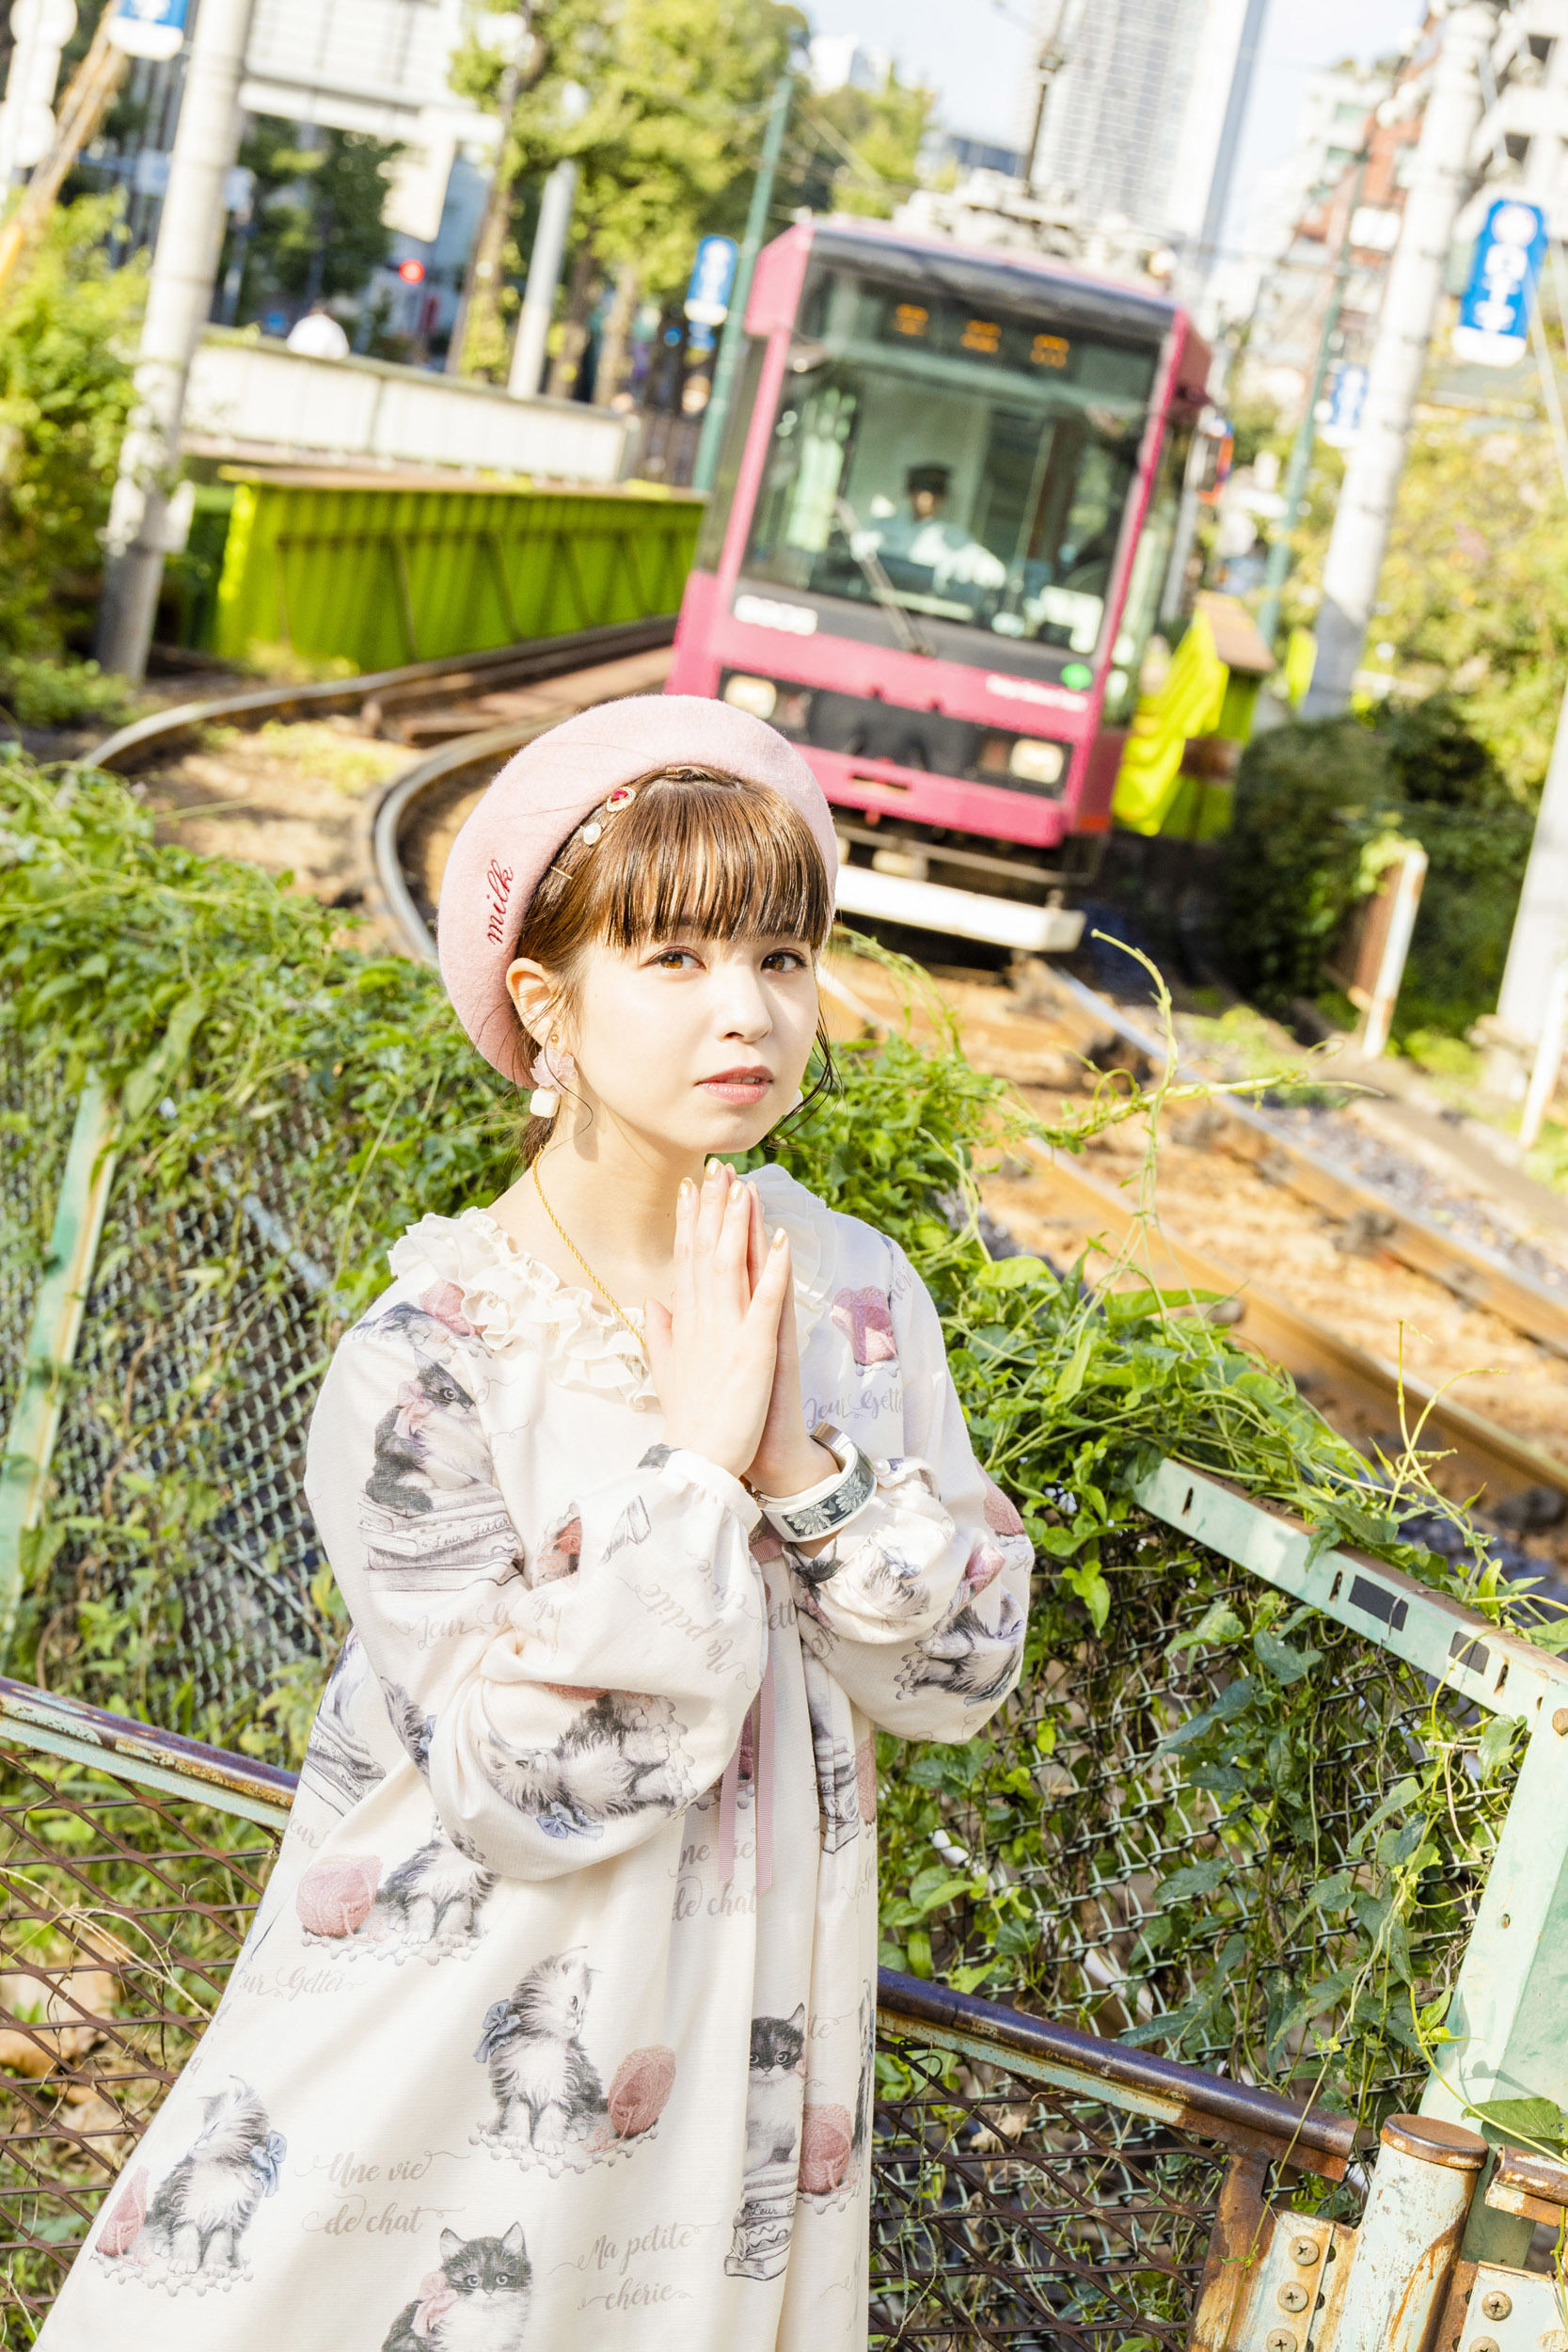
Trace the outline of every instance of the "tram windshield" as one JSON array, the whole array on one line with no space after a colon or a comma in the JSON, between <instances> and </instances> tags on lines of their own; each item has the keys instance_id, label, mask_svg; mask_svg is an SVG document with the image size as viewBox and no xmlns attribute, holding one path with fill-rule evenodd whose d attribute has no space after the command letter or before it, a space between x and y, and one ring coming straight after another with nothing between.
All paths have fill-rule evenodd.
<instances>
[{"instance_id":1,"label":"tram windshield","mask_svg":"<svg viewBox=\"0 0 1568 2352\"><path fill-rule=\"evenodd\" d=\"M1087 656L1099 646L1112 564L1135 472L1159 352L1152 344L1060 329L1037 311L980 315L962 302L892 289L835 268L807 296L780 401L744 568L748 578L888 607L906 636L923 613Z\"/></svg>"}]
</instances>

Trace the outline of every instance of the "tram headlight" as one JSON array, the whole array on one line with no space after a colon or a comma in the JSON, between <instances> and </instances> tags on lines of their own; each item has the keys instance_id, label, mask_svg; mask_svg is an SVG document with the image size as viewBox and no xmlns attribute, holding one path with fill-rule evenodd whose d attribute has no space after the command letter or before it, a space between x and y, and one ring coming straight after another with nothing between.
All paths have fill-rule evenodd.
<instances>
[{"instance_id":1,"label":"tram headlight","mask_svg":"<svg viewBox=\"0 0 1568 2352\"><path fill-rule=\"evenodd\" d=\"M1012 745L1007 763L1010 772L1023 782L1046 787L1060 781L1066 765L1066 749L1061 744L1037 739L1020 738Z\"/></svg>"},{"instance_id":2,"label":"tram headlight","mask_svg":"<svg viewBox=\"0 0 1568 2352\"><path fill-rule=\"evenodd\" d=\"M758 676L736 674L728 678L722 689L722 698L733 707L763 720L770 719L774 713L779 691L773 682Z\"/></svg>"}]
</instances>

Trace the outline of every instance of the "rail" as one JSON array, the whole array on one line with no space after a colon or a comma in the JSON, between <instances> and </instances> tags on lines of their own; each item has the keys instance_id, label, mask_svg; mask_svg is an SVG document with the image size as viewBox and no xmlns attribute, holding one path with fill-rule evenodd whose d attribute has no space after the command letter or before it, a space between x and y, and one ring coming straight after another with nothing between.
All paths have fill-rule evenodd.
<instances>
[{"instance_id":1,"label":"rail","mask_svg":"<svg viewBox=\"0 0 1568 2352\"><path fill-rule=\"evenodd\" d=\"M93 755L93 765L120 773L171 749L189 734L219 723L261 724L272 717L355 712L379 726L389 711L410 711L461 699L464 695L533 684L589 665L673 644L675 616L657 615L513 644L487 651L424 660L341 678L244 690L146 715L111 735Z\"/></svg>"},{"instance_id":2,"label":"rail","mask_svg":"<svg viewBox=\"0 0 1568 2352\"><path fill-rule=\"evenodd\" d=\"M1568 1356L1568 1302L1491 1252L1357 1179L1288 1133L1264 1109L1231 1097L1218 1110L1223 1148L1257 1167L1261 1174L1338 1218L1362 1217L1379 1246L1415 1271L1432 1276L1465 1303L1487 1309L1553 1352ZM1053 1012L1059 1013L1082 1044L1088 1047L1110 1032L1157 1068L1166 1059L1165 1047L1115 1004L1069 974L1053 969L1049 976ZM1201 1078L1201 1073L1179 1060L1172 1075L1184 1080Z\"/></svg>"}]
</instances>

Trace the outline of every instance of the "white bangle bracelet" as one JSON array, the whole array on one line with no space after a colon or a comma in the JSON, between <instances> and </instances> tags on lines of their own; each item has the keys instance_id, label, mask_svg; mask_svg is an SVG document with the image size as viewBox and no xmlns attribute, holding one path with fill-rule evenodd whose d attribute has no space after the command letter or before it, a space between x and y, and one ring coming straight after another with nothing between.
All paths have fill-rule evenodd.
<instances>
[{"instance_id":1,"label":"white bangle bracelet","mask_svg":"<svg viewBox=\"0 0 1568 2352\"><path fill-rule=\"evenodd\" d=\"M788 1497L755 1496L766 1518L787 1542L801 1544L833 1534L868 1503L876 1490L876 1471L857 1445L830 1423L822 1422L813 1432L814 1440L832 1453L839 1468L816 1486Z\"/></svg>"}]
</instances>

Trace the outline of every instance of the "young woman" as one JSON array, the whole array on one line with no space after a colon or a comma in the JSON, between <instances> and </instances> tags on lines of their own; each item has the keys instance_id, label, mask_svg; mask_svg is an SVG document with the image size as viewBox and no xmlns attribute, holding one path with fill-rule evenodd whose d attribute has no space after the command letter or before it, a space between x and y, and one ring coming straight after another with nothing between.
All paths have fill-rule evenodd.
<instances>
[{"instance_id":1,"label":"young woman","mask_svg":"<svg viewBox=\"0 0 1568 2352\"><path fill-rule=\"evenodd\" d=\"M818 1021L814 964L832 922L832 825L811 771L777 733L721 704L665 697L592 708L531 745L497 778L455 843L441 896L442 973L475 1045L532 1097L523 1175L491 1207L417 1222L390 1253L394 1282L339 1347L312 1424L307 1490L356 1628L324 1697L283 1853L222 2008L104 2210L40 2340L53 2352L572 2352L594 2343L667 2352L864 2352L877 1935L874 1725L914 1738L970 1738L1017 1679L1031 1557L1017 1515L974 1463L929 1299L897 1247L770 1168L743 1183L713 1155L744 1153L798 1105Z\"/></svg>"}]
</instances>

